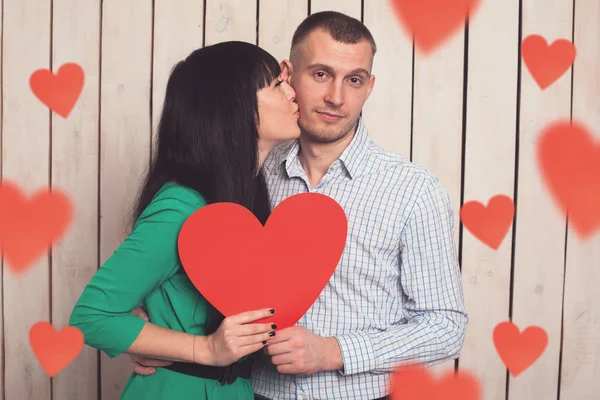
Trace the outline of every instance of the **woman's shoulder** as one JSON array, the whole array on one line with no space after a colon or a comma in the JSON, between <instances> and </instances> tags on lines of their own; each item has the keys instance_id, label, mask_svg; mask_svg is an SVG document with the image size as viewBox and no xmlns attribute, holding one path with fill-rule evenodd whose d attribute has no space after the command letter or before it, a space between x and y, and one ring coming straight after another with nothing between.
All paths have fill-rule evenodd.
<instances>
[{"instance_id":1,"label":"woman's shoulder","mask_svg":"<svg viewBox=\"0 0 600 400\"><path fill-rule=\"evenodd\" d=\"M150 203L142 213L141 218L142 219L154 216L158 214L168 218L170 215L177 219L184 218L190 215L198 209L206 205L207 203L203 196L195 190L173 182L167 182L158 190Z\"/></svg>"},{"instance_id":2,"label":"woman's shoulder","mask_svg":"<svg viewBox=\"0 0 600 400\"><path fill-rule=\"evenodd\" d=\"M184 202L196 206L201 206L206 205L206 201L200 193L193 189L174 182L166 182L157 192L153 200L171 200L177 202Z\"/></svg>"}]
</instances>

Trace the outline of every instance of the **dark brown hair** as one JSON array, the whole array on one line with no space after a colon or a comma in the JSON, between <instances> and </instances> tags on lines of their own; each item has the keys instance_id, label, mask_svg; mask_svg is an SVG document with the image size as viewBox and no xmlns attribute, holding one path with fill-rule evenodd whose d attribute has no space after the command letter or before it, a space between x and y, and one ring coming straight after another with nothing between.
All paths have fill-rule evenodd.
<instances>
[{"instance_id":1,"label":"dark brown hair","mask_svg":"<svg viewBox=\"0 0 600 400\"><path fill-rule=\"evenodd\" d=\"M301 42L311 33L317 29L321 29L327 32L334 40L348 44L355 44L364 39L368 41L372 48L374 56L377 50L375 41L372 35L366 26L360 21L354 18L339 12L331 11L324 11L312 14L305 19L297 28L293 35L291 47L292 51Z\"/></svg>"}]
</instances>

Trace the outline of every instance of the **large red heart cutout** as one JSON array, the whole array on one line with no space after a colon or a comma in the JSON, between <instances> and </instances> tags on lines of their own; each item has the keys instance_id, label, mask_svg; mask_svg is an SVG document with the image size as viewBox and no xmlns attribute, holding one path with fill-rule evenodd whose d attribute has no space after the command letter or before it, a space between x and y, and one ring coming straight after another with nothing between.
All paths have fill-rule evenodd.
<instances>
[{"instance_id":1,"label":"large red heart cutout","mask_svg":"<svg viewBox=\"0 0 600 400\"><path fill-rule=\"evenodd\" d=\"M339 203L327 196L315 193L301 193L285 199L272 212L264 227L248 209L233 203L215 203L200 208L187 219L179 233L178 246L180 259L189 278L202 295L218 310L227 317L244 312L266 308L275 308L275 315L261 321L273 322L281 329L294 325L312 305L331 277L341 257L347 238L347 218Z\"/></svg>"}]
</instances>

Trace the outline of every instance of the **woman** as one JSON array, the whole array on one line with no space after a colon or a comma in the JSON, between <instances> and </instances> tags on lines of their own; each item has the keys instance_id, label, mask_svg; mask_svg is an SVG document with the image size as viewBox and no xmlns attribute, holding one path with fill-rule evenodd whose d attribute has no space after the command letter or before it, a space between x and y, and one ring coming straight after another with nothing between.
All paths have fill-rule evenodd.
<instances>
[{"instance_id":1,"label":"woman","mask_svg":"<svg viewBox=\"0 0 600 400\"><path fill-rule=\"evenodd\" d=\"M265 346L267 340L275 334L276 325L251 323L272 315L273 309L258 310L224 318L198 292L184 272L177 253L177 239L180 228L190 215L204 205L216 202L234 202L249 208L264 225L270 212L268 192L260 168L269 151L278 144L298 137L300 133L295 92L287 83L288 70L282 70L275 58L257 46L242 42L227 42L196 50L175 66L168 80L165 99L158 130L156 151L137 201L132 232L108 260L104 263L84 290L71 315L70 324L83 332L86 344L101 350L112 358L122 353L175 361L171 366L157 369L156 373L147 377L132 374L122 394L122 399L233 399L254 399L250 377L251 355ZM153 323L146 322L131 313L141 302Z\"/></svg>"}]
</instances>

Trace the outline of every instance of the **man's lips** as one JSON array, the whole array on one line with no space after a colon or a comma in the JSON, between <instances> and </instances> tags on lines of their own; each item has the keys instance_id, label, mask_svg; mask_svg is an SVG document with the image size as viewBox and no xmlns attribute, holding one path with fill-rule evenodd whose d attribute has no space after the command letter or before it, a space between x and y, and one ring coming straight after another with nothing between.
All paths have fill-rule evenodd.
<instances>
[{"instance_id":1,"label":"man's lips","mask_svg":"<svg viewBox=\"0 0 600 400\"><path fill-rule=\"evenodd\" d=\"M317 113L328 117L331 118L342 118L342 116L336 114L332 114L327 112L323 112L317 111Z\"/></svg>"}]
</instances>

